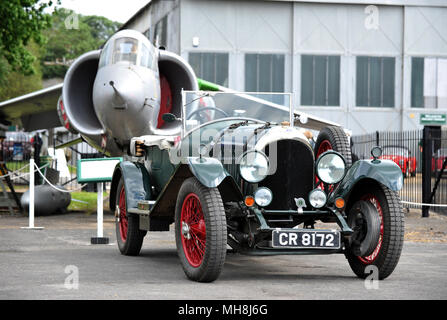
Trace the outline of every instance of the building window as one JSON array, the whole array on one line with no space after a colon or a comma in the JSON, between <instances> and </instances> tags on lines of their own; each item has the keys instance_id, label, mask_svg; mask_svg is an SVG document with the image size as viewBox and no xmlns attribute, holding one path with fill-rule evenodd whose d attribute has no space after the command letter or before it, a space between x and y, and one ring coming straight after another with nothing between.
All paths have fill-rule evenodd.
<instances>
[{"instance_id":1,"label":"building window","mask_svg":"<svg viewBox=\"0 0 447 320\"><path fill-rule=\"evenodd\" d=\"M301 60L301 104L308 106L340 106L340 56L305 55L302 55Z\"/></svg>"},{"instance_id":2,"label":"building window","mask_svg":"<svg viewBox=\"0 0 447 320\"><path fill-rule=\"evenodd\" d=\"M412 60L411 85L411 106L415 108L447 109L447 59L433 58L413 57Z\"/></svg>"},{"instance_id":3,"label":"building window","mask_svg":"<svg viewBox=\"0 0 447 320\"><path fill-rule=\"evenodd\" d=\"M167 15L160 20L156 23L154 30L154 36L153 40L156 47L160 47L161 46L166 48L167 44Z\"/></svg>"},{"instance_id":4,"label":"building window","mask_svg":"<svg viewBox=\"0 0 447 320\"><path fill-rule=\"evenodd\" d=\"M282 54L245 54L245 91L252 92L284 92L285 70L285 56ZM285 96L273 95L271 97L263 96L263 98L279 104L285 104L284 97Z\"/></svg>"},{"instance_id":5,"label":"building window","mask_svg":"<svg viewBox=\"0 0 447 320\"><path fill-rule=\"evenodd\" d=\"M228 87L229 61L229 53L193 52L189 52L189 62L195 72L197 77L214 83L220 85Z\"/></svg>"},{"instance_id":6,"label":"building window","mask_svg":"<svg viewBox=\"0 0 447 320\"><path fill-rule=\"evenodd\" d=\"M395 57L379 57L359 56L356 60L356 105L364 107L394 107L395 103Z\"/></svg>"},{"instance_id":7,"label":"building window","mask_svg":"<svg viewBox=\"0 0 447 320\"><path fill-rule=\"evenodd\" d=\"M281 54L245 54L245 90L251 92L284 92L284 65L285 57Z\"/></svg>"}]
</instances>

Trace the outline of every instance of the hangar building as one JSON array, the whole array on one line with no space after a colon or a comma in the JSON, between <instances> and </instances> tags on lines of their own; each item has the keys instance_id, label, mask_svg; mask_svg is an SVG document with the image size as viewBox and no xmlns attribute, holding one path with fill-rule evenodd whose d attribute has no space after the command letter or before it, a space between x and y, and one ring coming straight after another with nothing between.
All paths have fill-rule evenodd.
<instances>
[{"instance_id":1,"label":"hangar building","mask_svg":"<svg viewBox=\"0 0 447 320\"><path fill-rule=\"evenodd\" d=\"M278 0L274 1L226 0L153 0L133 16L123 27L137 30L143 33L153 42L179 54L190 62L199 77L241 91L272 92L293 92L294 104L299 109L339 123L352 130L354 134L368 133L377 130L410 130L420 128L420 114L447 114L447 0L358 0L294 1Z\"/></svg>"}]
</instances>

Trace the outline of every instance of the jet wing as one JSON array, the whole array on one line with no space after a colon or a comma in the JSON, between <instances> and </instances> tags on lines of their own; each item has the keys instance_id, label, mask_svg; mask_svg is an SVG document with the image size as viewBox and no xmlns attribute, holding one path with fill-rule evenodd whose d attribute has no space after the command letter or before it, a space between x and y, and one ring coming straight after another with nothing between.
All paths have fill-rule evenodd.
<instances>
[{"instance_id":1,"label":"jet wing","mask_svg":"<svg viewBox=\"0 0 447 320\"><path fill-rule=\"evenodd\" d=\"M23 128L28 132L41 129L48 129L61 126L57 111L57 106L58 100L62 93L63 83L41 90L2 102L0 102L0 123L5 125L16 124L22 125Z\"/></svg>"}]
</instances>

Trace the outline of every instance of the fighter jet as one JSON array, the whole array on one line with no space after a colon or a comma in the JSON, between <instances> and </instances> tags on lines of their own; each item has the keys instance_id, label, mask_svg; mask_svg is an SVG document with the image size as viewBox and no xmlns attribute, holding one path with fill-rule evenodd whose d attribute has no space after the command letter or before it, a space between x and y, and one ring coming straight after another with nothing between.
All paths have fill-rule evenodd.
<instances>
[{"instance_id":1,"label":"fighter jet","mask_svg":"<svg viewBox=\"0 0 447 320\"><path fill-rule=\"evenodd\" d=\"M19 124L27 131L63 126L73 133L79 133L86 142L106 155L115 156L129 154L130 140L134 137L151 135L160 136L178 136L181 131L181 121L164 122L163 114L171 114L180 119L182 107L182 90L196 91L204 88L203 83L196 76L191 66L181 57L171 52L157 48L140 32L132 30L123 30L118 32L109 39L101 50L90 51L77 58L69 69L62 84L0 103L0 124ZM296 111L296 119L301 119L301 126L318 130L325 126L338 124ZM214 88L222 92L231 90L214 84ZM251 96L240 94L240 99L251 99ZM281 106L271 104L273 109L281 110Z\"/></svg>"}]
</instances>

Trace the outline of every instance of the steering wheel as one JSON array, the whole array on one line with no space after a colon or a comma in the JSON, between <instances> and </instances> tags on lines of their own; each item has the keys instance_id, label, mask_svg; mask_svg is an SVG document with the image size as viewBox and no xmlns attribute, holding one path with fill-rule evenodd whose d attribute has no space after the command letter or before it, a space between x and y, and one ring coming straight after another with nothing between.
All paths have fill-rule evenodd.
<instances>
[{"instance_id":1,"label":"steering wheel","mask_svg":"<svg viewBox=\"0 0 447 320\"><path fill-rule=\"evenodd\" d=\"M197 113L199 117L201 122L205 122L205 120L200 113L204 111L212 110L220 112L224 117L229 117L229 115L224 111L216 107L202 107L204 108L200 108L193 112L188 116L187 120L189 120L194 116L195 116ZM211 119L207 120L210 121Z\"/></svg>"}]
</instances>

